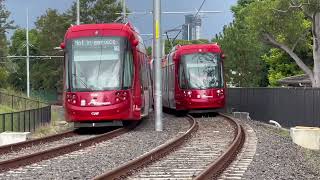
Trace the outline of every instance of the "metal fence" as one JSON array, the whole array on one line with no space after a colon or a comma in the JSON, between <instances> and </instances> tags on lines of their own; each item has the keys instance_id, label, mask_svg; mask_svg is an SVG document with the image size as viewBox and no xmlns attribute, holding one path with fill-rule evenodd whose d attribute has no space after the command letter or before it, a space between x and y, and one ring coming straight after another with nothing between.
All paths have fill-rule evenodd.
<instances>
[{"instance_id":1,"label":"metal fence","mask_svg":"<svg viewBox=\"0 0 320 180\"><path fill-rule=\"evenodd\" d=\"M51 122L51 106L41 101L37 101L26 98L8 94L6 93L0 92L0 105L6 108L0 112L0 132L10 131L19 132L34 132L38 127L42 126Z\"/></svg>"},{"instance_id":2,"label":"metal fence","mask_svg":"<svg viewBox=\"0 0 320 180\"><path fill-rule=\"evenodd\" d=\"M290 127L299 125L304 126L320 126L320 89L316 88L229 88L228 91L227 107L229 112L232 111L239 111L250 112L250 118L266 122L270 120L275 120L285 127Z\"/></svg>"},{"instance_id":3,"label":"metal fence","mask_svg":"<svg viewBox=\"0 0 320 180\"><path fill-rule=\"evenodd\" d=\"M51 106L48 106L37 109L35 109L18 112L0 114L0 132L10 131L19 132L34 132L38 127L42 126L51 122Z\"/></svg>"}]
</instances>

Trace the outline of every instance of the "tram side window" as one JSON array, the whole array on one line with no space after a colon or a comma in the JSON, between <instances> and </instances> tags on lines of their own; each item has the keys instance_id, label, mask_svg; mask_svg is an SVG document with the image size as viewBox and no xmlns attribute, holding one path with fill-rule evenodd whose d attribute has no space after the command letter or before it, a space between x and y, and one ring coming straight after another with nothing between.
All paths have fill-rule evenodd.
<instances>
[{"instance_id":1,"label":"tram side window","mask_svg":"<svg viewBox=\"0 0 320 180\"><path fill-rule=\"evenodd\" d=\"M183 89L187 89L187 83L186 85L187 80L186 82L185 71L184 73L185 69L183 66L183 63L180 62L179 73L179 78L180 88Z\"/></svg>"},{"instance_id":2,"label":"tram side window","mask_svg":"<svg viewBox=\"0 0 320 180\"><path fill-rule=\"evenodd\" d=\"M127 51L125 55L124 70L123 84L123 88L125 88L126 89L131 87L132 86L133 74L133 58L132 53L131 51Z\"/></svg>"},{"instance_id":3,"label":"tram side window","mask_svg":"<svg viewBox=\"0 0 320 180\"><path fill-rule=\"evenodd\" d=\"M65 68L64 66L65 72L64 71L65 75L64 73L65 78L64 76L65 80L64 78L65 82L64 81L65 84L65 89L68 90L69 90L69 76L68 72L69 74L68 67L69 67L68 63L69 63L68 59L68 55L69 54L65 53L65 57L64 62Z\"/></svg>"}]
</instances>

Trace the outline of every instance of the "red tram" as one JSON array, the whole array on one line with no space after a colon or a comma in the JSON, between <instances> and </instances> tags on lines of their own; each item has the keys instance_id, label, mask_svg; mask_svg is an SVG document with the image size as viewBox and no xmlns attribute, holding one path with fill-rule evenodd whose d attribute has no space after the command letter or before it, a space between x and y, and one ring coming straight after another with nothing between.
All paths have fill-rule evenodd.
<instances>
[{"instance_id":1,"label":"red tram","mask_svg":"<svg viewBox=\"0 0 320 180\"><path fill-rule=\"evenodd\" d=\"M213 112L225 107L225 89L223 63L224 56L218 44L195 44L193 45L175 46L162 62L162 78L163 76L162 96L163 106L166 108L175 109L179 111L198 112Z\"/></svg>"},{"instance_id":2,"label":"red tram","mask_svg":"<svg viewBox=\"0 0 320 180\"><path fill-rule=\"evenodd\" d=\"M65 52L64 91L64 103L66 119L70 122L74 122L75 127L92 127L105 126L122 125L124 121L129 122L140 120L142 117L147 116L152 104L152 89L150 71L147 54L142 39L135 30L129 23L125 24L116 23L112 24L93 24L79 25L70 27L66 33L64 41L61 45Z\"/></svg>"}]
</instances>

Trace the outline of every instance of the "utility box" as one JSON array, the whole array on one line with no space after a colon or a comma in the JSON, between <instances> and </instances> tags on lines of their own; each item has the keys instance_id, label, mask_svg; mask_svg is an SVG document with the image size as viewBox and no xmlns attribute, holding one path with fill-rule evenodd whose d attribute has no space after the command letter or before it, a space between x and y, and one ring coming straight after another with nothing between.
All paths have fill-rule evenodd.
<instances>
[{"instance_id":1,"label":"utility box","mask_svg":"<svg viewBox=\"0 0 320 180\"><path fill-rule=\"evenodd\" d=\"M290 128L290 134L294 143L305 148L311 149L314 150L320 150L320 128L314 127L308 127L298 126L296 127Z\"/></svg>"},{"instance_id":2,"label":"utility box","mask_svg":"<svg viewBox=\"0 0 320 180\"><path fill-rule=\"evenodd\" d=\"M5 145L17 143L25 141L28 139L31 133L29 132L4 132L0 134L0 146L4 146Z\"/></svg>"}]
</instances>

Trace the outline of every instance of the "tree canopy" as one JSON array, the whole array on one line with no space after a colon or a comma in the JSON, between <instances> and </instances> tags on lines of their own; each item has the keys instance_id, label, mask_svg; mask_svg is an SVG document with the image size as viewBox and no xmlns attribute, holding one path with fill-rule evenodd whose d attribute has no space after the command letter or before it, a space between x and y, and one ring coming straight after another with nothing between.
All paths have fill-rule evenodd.
<instances>
[{"instance_id":1,"label":"tree canopy","mask_svg":"<svg viewBox=\"0 0 320 180\"><path fill-rule=\"evenodd\" d=\"M7 10L4 4L5 1L4 0L0 0L0 88L4 88L7 84L7 79L9 75L8 68L9 64L8 66L9 60L8 62L5 58L8 52L8 42L6 36L6 32L11 29L14 29L13 23L14 22L9 20L10 12L8 11Z\"/></svg>"},{"instance_id":2,"label":"tree canopy","mask_svg":"<svg viewBox=\"0 0 320 180\"><path fill-rule=\"evenodd\" d=\"M319 0L238 0L238 4L232 8L234 15L234 21L229 25L224 28L223 32L214 39L221 44L227 55L226 68L232 72L227 72L231 80L237 79L234 83L239 82L239 86L263 86L268 84L272 86L280 85L276 82L283 77L304 73L308 75L311 80L314 87L320 87L320 62L320 54L318 38L320 35L320 11ZM264 80L267 75L268 81Z\"/></svg>"},{"instance_id":3,"label":"tree canopy","mask_svg":"<svg viewBox=\"0 0 320 180\"><path fill-rule=\"evenodd\" d=\"M102 23L109 23L115 21L120 15L116 13L122 12L122 6L120 2L116 0L80 0L80 15L81 23L87 24ZM76 11L77 7L76 2L74 2L71 8L67 11L66 15L73 21L71 22L76 22Z\"/></svg>"},{"instance_id":4,"label":"tree canopy","mask_svg":"<svg viewBox=\"0 0 320 180\"><path fill-rule=\"evenodd\" d=\"M314 87L320 87L320 51L319 47L320 43L318 39L320 36L320 2L317 0L265 0L261 1L254 1L247 6L243 12L246 15L245 22L255 33L254 35L265 43L281 50L291 57L292 61L296 63L303 72L308 75ZM312 52L313 64L306 63L306 57L300 54L301 50L308 52Z\"/></svg>"}]
</instances>

